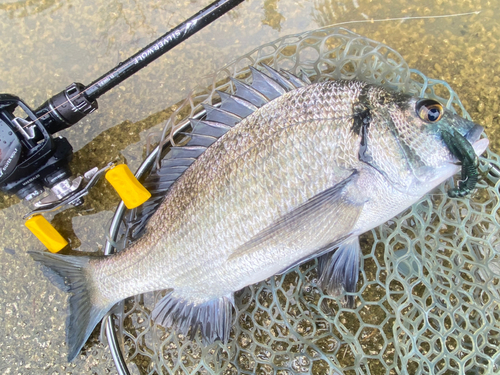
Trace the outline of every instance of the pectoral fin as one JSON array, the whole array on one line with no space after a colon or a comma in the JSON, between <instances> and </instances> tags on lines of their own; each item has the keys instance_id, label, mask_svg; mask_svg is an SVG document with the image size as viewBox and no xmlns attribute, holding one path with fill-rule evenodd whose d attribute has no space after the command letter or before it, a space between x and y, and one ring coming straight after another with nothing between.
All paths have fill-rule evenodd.
<instances>
[{"instance_id":1,"label":"pectoral fin","mask_svg":"<svg viewBox=\"0 0 500 375\"><path fill-rule=\"evenodd\" d=\"M265 247L271 246L279 248L302 248L307 255L296 264L298 264L316 256L322 252L327 251L347 237L358 219L364 203L355 183L358 177L358 172L353 172L349 177L334 186L323 191L280 218L274 223L264 229L247 242L238 248L229 256L229 260L248 255ZM292 268L295 264L287 265L286 269Z\"/></svg>"}]
</instances>

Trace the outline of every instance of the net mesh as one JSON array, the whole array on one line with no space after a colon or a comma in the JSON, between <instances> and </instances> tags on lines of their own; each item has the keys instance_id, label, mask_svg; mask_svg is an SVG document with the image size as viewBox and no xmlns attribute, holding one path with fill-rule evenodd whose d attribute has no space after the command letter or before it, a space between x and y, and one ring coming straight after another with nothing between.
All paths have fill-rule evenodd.
<instances>
[{"instance_id":1,"label":"net mesh","mask_svg":"<svg viewBox=\"0 0 500 375\"><path fill-rule=\"evenodd\" d=\"M123 314L117 324L122 339L121 346L131 373L150 374L299 374L487 374L500 373L500 333L499 286L500 274L499 205L499 157L488 150L481 162L483 178L475 194L459 199L448 199L446 192L453 182L447 183L395 218L361 237L362 263L355 308L345 308L341 299L326 295L317 287L316 259L283 274L236 292L235 300L237 308L230 342L226 345L219 343L204 347L198 335L193 341L152 323L149 315L162 293L149 293L125 301ZM214 90L234 92L229 78L250 79L248 66L263 63L299 74L301 69L315 81L344 78L356 78L391 86L399 90L437 99L464 116L468 116L457 96L447 83L425 77L422 73L410 69L398 53L384 45L340 28L330 28L282 38L260 47L217 72L208 82L192 92L171 117L162 135L163 143L173 140L173 132L184 127L187 119L203 111L200 102L216 103L219 99ZM119 229L126 234L127 218ZM124 234L122 241L131 240Z\"/></svg>"}]
</instances>

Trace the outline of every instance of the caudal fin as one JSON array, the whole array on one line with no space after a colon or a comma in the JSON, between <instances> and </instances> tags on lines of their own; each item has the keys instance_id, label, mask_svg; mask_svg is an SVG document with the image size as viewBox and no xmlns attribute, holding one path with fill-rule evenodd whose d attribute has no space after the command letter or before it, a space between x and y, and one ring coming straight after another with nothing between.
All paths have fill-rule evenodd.
<instances>
[{"instance_id":1,"label":"caudal fin","mask_svg":"<svg viewBox=\"0 0 500 375\"><path fill-rule=\"evenodd\" d=\"M41 252L28 251L33 259L52 269L55 273L64 278L65 282L65 288L72 294L69 300L69 314L66 325L66 338L68 346L68 361L72 361L80 351L95 327L113 305L103 308L92 304L92 291L89 287L89 282L85 274L85 270L89 263L90 258L85 256L71 256Z\"/></svg>"}]
</instances>

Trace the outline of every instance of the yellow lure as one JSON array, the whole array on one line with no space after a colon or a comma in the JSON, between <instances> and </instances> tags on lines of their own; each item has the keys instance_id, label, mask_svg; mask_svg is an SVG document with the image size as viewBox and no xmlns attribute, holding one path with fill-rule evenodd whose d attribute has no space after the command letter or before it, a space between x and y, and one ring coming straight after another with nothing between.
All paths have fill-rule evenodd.
<instances>
[{"instance_id":1,"label":"yellow lure","mask_svg":"<svg viewBox=\"0 0 500 375\"><path fill-rule=\"evenodd\" d=\"M106 172L105 177L117 192L124 202L125 206L129 209L135 208L141 205L151 197L151 193L140 183L125 164L121 164Z\"/></svg>"},{"instance_id":2,"label":"yellow lure","mask_svg":"<svg viewBox=\"0 0 500 375\"><path fill-rule=\"evenodd\" d=\"M48 221L41 215L35 215L26 221L25 224L28 229L44 244L51 253L56 253L63 249L68 243L61 235L52 225L49 221Z\"/></svg>"}]
</instances>

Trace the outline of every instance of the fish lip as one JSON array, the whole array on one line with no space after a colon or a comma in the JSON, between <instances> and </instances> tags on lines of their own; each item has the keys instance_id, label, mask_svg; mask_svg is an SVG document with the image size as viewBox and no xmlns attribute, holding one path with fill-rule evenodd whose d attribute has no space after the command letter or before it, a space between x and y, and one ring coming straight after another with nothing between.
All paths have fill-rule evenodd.
<instances>
[{"instance_id":1,"label":"fish lip","mask_svg":"<svg viewBox=\"0 0 500 375\"><path fill-rule=\"evenodd\" d=\"M482 126L475 124L474 125L465 135L465 138L471 143L473 143L479 139L484 130L484 129Z\"/></svg>"}]
</instances>

